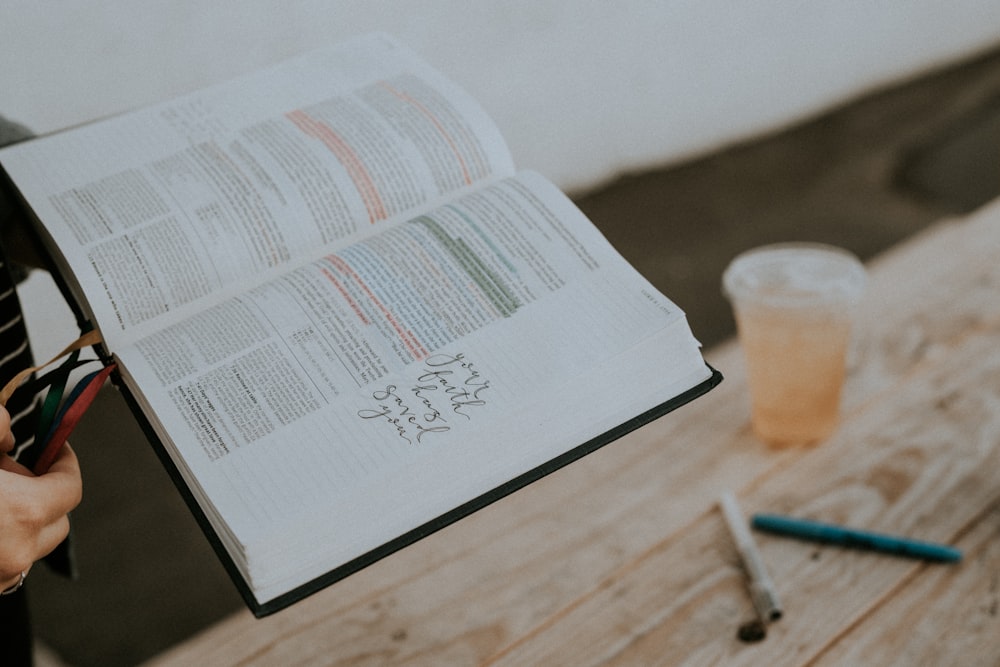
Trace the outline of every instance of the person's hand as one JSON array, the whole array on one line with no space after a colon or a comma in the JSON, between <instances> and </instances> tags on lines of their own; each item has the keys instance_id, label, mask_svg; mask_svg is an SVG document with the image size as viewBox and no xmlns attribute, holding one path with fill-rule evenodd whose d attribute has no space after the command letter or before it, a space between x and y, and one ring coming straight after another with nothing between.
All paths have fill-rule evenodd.
<instances>
[{"instance_id":1,"label":"person's hand","mask_svg":"<svg viewBox=\"0 0 1000 667\"><path fill-rule=\"evenodd\" d=\"M4 590L18 583L34 562L48 554L65 539L69 531L68 513L78 505L82 497L82 480L77 458L68 444L64 446L47 472L38 477L8 456L15 443L10 428L10 417L6 409L0 406L0 590Z\"/></svg>"}]
</instances>

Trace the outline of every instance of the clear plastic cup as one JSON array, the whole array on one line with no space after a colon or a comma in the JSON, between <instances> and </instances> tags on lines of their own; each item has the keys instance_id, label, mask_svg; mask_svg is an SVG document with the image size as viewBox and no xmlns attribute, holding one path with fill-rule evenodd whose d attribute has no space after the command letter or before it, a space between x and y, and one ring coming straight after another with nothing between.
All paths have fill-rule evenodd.
<instances>
[{"instance_id":1,"label":"clear plastic cup","mask_svg":"<svg viewBox=\"0 0 1000 667\"><path fill-rule=\"evenodd\" d=\"M729 265L723 275L723 289L733 308L740 342L746 360L748 385L751 399L751 422L756 436L771 446L791 446L815 443L832 435L839 421L840 400L845 373L846 357L855 308L863 293L866 280L864 265L853 254L837 247L812 243L786 243L760 247L740 254Z\"/></svg>"}]
</instances>

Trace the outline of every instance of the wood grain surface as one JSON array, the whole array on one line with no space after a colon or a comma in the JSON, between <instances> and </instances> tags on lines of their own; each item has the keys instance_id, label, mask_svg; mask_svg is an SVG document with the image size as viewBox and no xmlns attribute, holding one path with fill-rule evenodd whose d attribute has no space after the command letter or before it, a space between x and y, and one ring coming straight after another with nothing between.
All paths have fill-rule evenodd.
<instances>
[{"instance_id":1,"label":"wood grain surface","mask_svg":"<svg viewBox=\"0 0 1000 667\"><path fill-rule=\"evenodd\" d=\"M965 219L942 222L871 262L869 291L860 309L844 399L844 423L832 438L816 447L774 451L755 441L750 433L744 372L738 345L731 340L705 355L727 378L707 396L462 521L273 616L258 621L241 612L152 661L152 665L808 665L996 665L1000 659L1000 247L1000 203ZM787 611L756 644L737 639L738 627L754 618L742 568L715 502L721 490L734 489L745 512L778 512L956 544L966 551L961 564L941 565L757 534L759 544Z\"/></svg>"}]
</instances>

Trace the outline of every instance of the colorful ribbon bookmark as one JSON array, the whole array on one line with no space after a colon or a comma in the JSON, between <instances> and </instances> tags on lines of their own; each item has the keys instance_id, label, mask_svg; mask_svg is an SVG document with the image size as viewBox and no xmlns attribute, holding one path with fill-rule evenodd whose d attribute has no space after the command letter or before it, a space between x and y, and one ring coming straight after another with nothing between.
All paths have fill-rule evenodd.
<instances>
[{"instance_id":1,"label":"colorful ribbon bookmark","mask_svg":"<svg viewBox=\"0 0 1000 667\"><path fill-rule=\"evenodd\" d=\"M78 383L66 401L52 425L49 436L43 444L44 449L32 469L36 475L40 475L47 471L84 413L96 397L97 393L116 366L111 364L98 371L91 373Z\"/></svg>"},{"instance_id":2,"label":"colorful ribbon bookmark","mask_svg":"<svg viewBox=\"0 0 1000 667\"><path fill-rule=\"evenodd\" d=\"M0 392L0 405L5 405L14 391L23 386L37 393L47 386L48 392L42 406L40 420L36 430L35 452L41 446L41 452L32 467L34 474L40 475L47 471L84 413L96 397L99 390L116 366L111 364L84 377L63 400L69 373L78 366L95 360L79 360L79 352L82 348L100 343L102 339L97 331L88 331L46 363L22 371L9 381ZM32 375L68 355L70 355L58 368L29 382L24 382Z\"/></svg>"},{"instance_id":3,"label":"colorful ribbon bookmark","mask_svg":"<svg viewBox=\"0 0 1000 667\"><path fill-rule=\"evenodd\" d=\"M0 406L5 406L10 397L21 384L34 373L45 368L68 354L86 347L101 343L102 339L98 331L91 330L80 337L48 361L40 365L28 368L15 375L0 391Z\"/></svg>"}]
</instances>

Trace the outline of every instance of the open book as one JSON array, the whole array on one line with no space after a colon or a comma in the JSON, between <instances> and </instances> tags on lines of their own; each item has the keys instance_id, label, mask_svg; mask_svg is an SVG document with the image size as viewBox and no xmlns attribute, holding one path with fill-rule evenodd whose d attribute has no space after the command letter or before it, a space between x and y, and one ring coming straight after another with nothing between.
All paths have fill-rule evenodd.
<instances>
[{"instance_id":1,"label":"open book","mask_svg":"<svg viewBox=\"0 0 1000 667\"><path fill-rule=\"evenodd\" d=\"M71 300L103 336L102 358L117 363L120 385L247 602L257 616L275 611L458 519L707 391L721 379L704 361L683 313L632 268L558 189L534 172L517 172L496 127L476 103L392 38L378 33L294 59L272 68L162 104L54 134L0 151L0 163L38 222L38 231Z\"/></svg>"}]
</instances>

